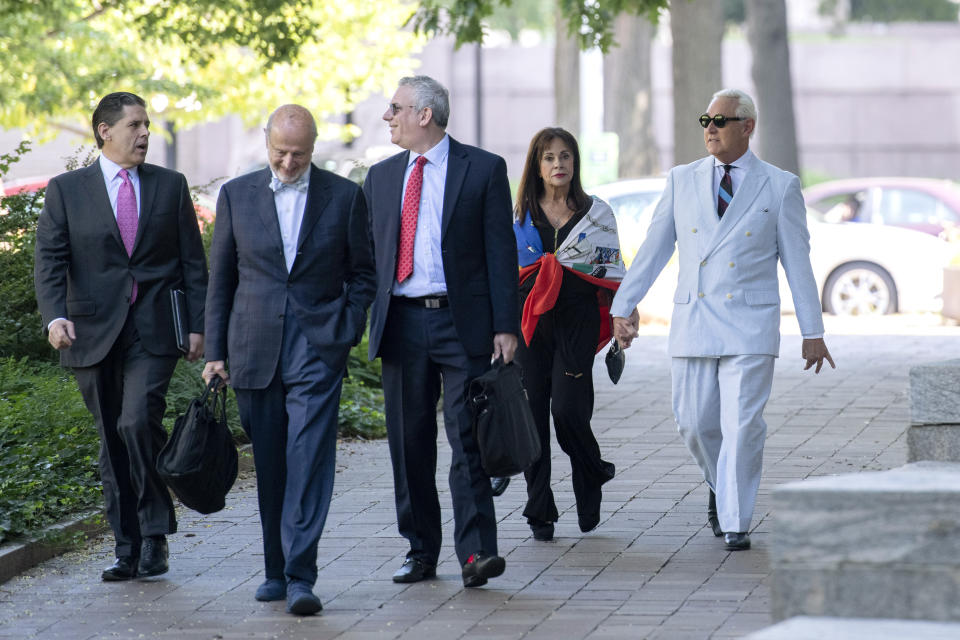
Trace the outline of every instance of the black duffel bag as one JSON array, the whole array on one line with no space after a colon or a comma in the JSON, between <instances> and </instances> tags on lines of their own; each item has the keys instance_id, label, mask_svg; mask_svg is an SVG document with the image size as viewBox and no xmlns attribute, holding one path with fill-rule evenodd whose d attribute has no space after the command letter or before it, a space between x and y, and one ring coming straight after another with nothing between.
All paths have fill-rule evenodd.
<instances>
[{"instance_id":1,"label":"black duffel bag","mask_svg":"<svg viewBox=\"0 0 960 640\"><path fill-rule=\"evenodd\" d=\"M226 387L221 387L220 376L214 376L201 396L192 400L185 413L176 419L172 435L160 453L156 465L158 474L184 505L203 514L213 513L224 508L226 496L238 475L238 452L226 422Z\"/></svg>"},{"instance_id":2,"label":"black duffel bag","mask_svg":"<svg viewBox=\"0 0 960 640\"><path fill-rule=\"evenodd\" d=\"M471 382L469 388L469 401L474 413L473 432L479 447L482 466L486 474L492 477L506 477L522 473L538 460L541 454L541 445L530 407L526 391L523 387L519 365L513 362L505 364L502 358L498 358L491 369Z\"/></svg>"}]
</instances>

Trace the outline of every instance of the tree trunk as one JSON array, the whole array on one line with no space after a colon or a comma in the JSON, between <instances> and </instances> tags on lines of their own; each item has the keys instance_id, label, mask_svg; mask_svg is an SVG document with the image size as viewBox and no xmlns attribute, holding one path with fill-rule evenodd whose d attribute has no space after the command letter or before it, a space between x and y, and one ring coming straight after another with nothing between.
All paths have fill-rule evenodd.
<instances>
[{"instance_id":1,"label":"tree trunk","mask_svg":"<svg viewBox=\"0 0 960 640\"><path fill-rule=\"evenodd\" d=\"M651 44L656 30L645 17L621 13L615 21L615 37L617 44L604 58L604 129L619 134L619 177L633 177L660 173L659 155L652 123Z\"/></svg>"},{"instance_id":2,"label":"tree trunk","mask_svg":"<svg viewBox=\"0 0 960 640\"><path fill-rule=\"evenodd\" d=\"M722 3L715 0L670 0L670 22L673 41L672 50L674 133L674 165L688 163L705 156L702 130L697 120L709 103L714 92L723 88L721 54L723 31Z\"/></svg>"},{"instance_id":3,"label":"tree trunk","mask_svg":"<svg viewBox=\"0 0 960 640\"><path fill-rule=\"evenodd\" d=\"M558 7L555 20L554 83L556 126L564 128L578 138L580 125L580 48L575 38L568 33L567 23Z\"/></svg>"},{"instance_id":4,"label":"tree trunk","mask_svg":"<svg viewBox=\"0 0 960 640\"><path fill-rule=\"evenodd\" d=\"M752 53L752 77L755 88L758 116L755 149L764 160L796 175L800 174L788 45L785 0L746 0L747 37Z\"/></svg>"}]
</instances>

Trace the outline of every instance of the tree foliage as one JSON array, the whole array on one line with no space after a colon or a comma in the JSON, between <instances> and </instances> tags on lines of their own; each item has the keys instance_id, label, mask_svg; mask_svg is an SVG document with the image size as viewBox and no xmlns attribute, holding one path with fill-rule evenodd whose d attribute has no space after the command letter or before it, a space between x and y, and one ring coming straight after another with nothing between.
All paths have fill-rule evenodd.
<instances>
[{"instance_id":1,"label":"tree foliage","mask_svg":"<svg viewBox=\"0 0 960 640\"><path fill-rule=\"evenodd\" d=\"M85 123L98 99L108 91L131 90L150 100L152 116L174 122L179 128L237 113L248 123L258 122L275 106L292 100L306 103L317 116L346 112L367 96L393 84L397 75L408 72L413 65L410 55L423 41L400 27L411 15L411 9L399 3L370 3L363 0L98 0L0 0L0 59L0 127L49 131L49 125L74 126L77 121ZM325 133L328 137L336 128L331 125Z\"/></svg>"},{"instance_id":2,"label":"tree foliage","mask_svg":"<svg viewBox=\"0 0 960 640\"><path fill-rule=\"evenodd\" d=\"M614 32L614 19L623 12L646 16L653 23L657 22L660 11L667 8L669 0L556 0L559 11L565 20L570 34L577 36L582 49L598 47L605 52L615 45ZM457 48L463 44L483 41L485 27L497 6L509 7L513 5L513 0L420 0L419 5L410 20L416 33L442 33L454 35Z\"/></svg>"}]
</instances>

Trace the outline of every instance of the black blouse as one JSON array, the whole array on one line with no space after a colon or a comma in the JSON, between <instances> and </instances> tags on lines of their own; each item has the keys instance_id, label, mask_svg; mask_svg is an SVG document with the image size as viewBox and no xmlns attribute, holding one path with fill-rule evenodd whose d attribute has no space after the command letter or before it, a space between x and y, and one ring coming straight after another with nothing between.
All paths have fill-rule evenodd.
<instances>
[{"instance_id":1,"label":"black blouse","mask_svg":"<svg viewBox=\"0 0 960 640\"><path fill-rule=\"evenodd\" d=\"M562 283L558 295L556 307L564 307L571 305L582 305L587 304L596 307L596 286L564 269ZM588 213L589 208L576 213L559 229L555 229L546 219L539 221L534 218L533 223L539 233L545 253L555 253L559 245L563 243L571 231L582 219ZM521 300L525 300L530 291L539 272L534 277L530 277L520 287Z\"/></svg>"}]
</instances>

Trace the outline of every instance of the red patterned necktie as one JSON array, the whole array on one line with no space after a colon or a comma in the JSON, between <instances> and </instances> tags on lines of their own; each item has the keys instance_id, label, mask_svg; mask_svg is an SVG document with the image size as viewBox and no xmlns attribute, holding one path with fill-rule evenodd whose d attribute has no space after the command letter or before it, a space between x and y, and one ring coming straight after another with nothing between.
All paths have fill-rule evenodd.
<instances>
[{"instance_id":1,"label":"red patterned necktie","mask_svg":"<svg viewBox=\"0 0 960 640\"><path fill-rule=\"evenodd\" d=\"M131 256L137 232L138 218L136 197L133 185L126 169L121 169L118 174L122 181L118 192L117 203L117 222L122 239L128 255ZM135 302L137 295L137 282L134 280L130 298L131 305Z\"/></svg>"},{"instance_id":2,"label":"red patterned necktie","mask_svg":"<svg viewBox=\"0 0 960 640\"><path fill-rule=\"evenodd\" d=\"M720 182L720 187L718 193L718 205L717 209L719 218L722 218L733 196L733 192L732 179L730 174L730 170L734 165L724 164L724 174Z\"/></svg>"},{"instance_id":3,"label":"red patterned necktie","mask_svg":"<svg viewBox=\"0 0 960 640\"><path fill-rule=\"evenodd\" d=\"M421 155L416 160L415 165L408 179L404 196L402 208L400 236L397 258L397 282L401 283L409 277L413 271L414 245L423 179L423 167L427 161L427 157Z\"/></svg>"}]
</instances>

